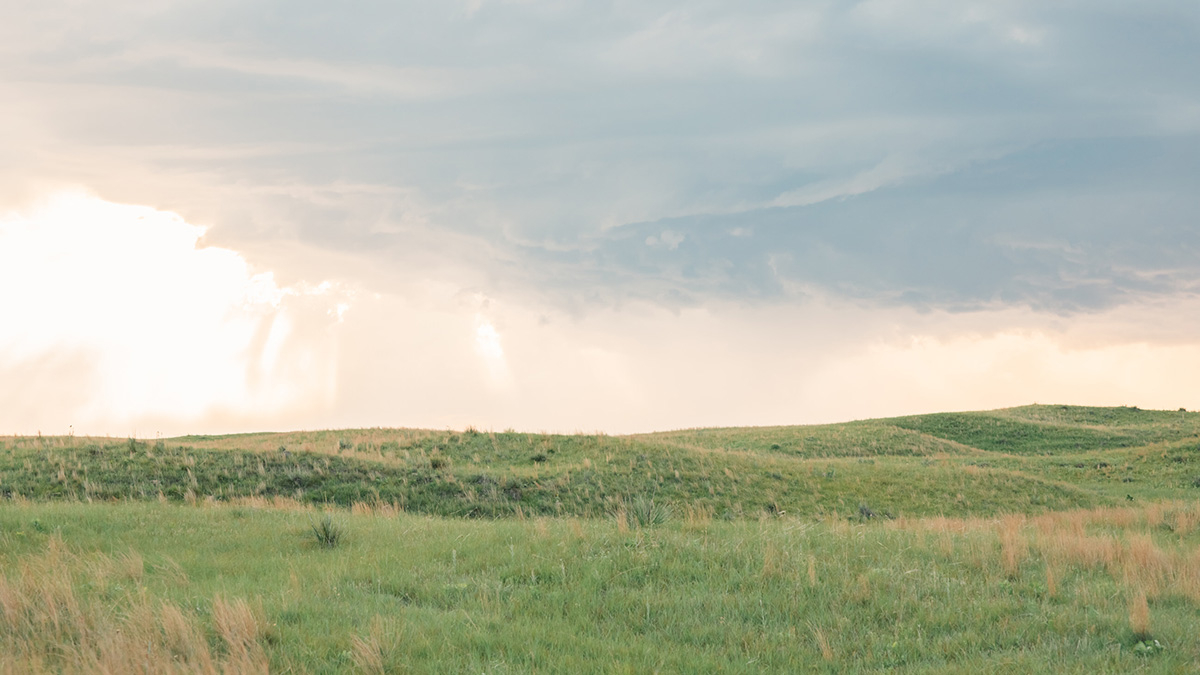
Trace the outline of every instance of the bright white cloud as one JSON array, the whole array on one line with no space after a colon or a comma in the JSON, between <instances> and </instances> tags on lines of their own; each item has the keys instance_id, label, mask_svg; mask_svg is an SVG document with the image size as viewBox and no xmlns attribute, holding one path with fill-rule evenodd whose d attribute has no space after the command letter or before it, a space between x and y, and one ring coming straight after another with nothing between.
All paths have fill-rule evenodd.
<instances>
[{"instance_id":1,"label":"bright white cloud","mask_svg":"<svg viewBox=\"0 0 1200 675\"><path fill-rule=\"evenodd\" d=\"M576 318L492 299L485 320L472 308L454 308L445 289L416 298L385 298L361 304L347 320L336 404L319 421L324 426L408 426L576 431L636 432L678 427L815 423L956 409L984 409L1043 402L1200 409L1200 399L1189 383L1200 376L1200 345L1185 337L1196 330L1193 307L1177 305L1132 314L1122 309L1068 323L1026 311L999 311L959 314L838 306L814 301L803 307L717 305L675 312L640 303ZM1155 333L1130 331L1128 327L1145 321L1157 326ZM505 386L499 387L492 367L502 362L506 373Z\"/></svg>"},{"instance_id":2,"label":"bright white cloud","mask_svg":"<svg viewBox=\"0 0 1200 675\"><path fill-rule=\"evenodd\" d=\"M500 336L493 324L483 317L477 314L474 345L475 351L486 366L492 386L502 387L508 384L509 375L504 350L501 344Z\"/></svg>"},{"instance_id":3,"label":"bright white cloud","mask_svg":"<svg viewBox=\"0 0 1200 675\"><path fill-rule=\"evenodd\" d=\"M0 315L12 318L0 323L0 425L7 431L142 433L218 432L243 429L386 426L517 428L535 430L633 432L676 427L819 422L950 409L998 407L1040 401L1197 408L1200 403L1189 383L1200 376L1200 345L1194 344L1196 308L1184 302L1116 309L1069 321L1021 310L948 313L848 306L812 299L802 305L749 307L727 302L675 312L641 302L576 316L441 284L423 284L400 294L348 294L336 283L281 286L232 250L202 246L203 230L165 211L115 204L75 192L0 218Z\"/></svg>"},{"instance_id":4,"label":"bright white cloud","mask_svg":"<svg viewBox=\"0 0 1200 675\"><path fill-rule=\"evenodd\" d=\"M139 206L113 204L81 192L59 193L23 211L0 217L0 315L10 319L0 323L0 372L8 372L2 392L8 404L0 415L6 427L28 431L32 422L54 432L68 427L129 433L125 426L149 419L196 420L216 412L249 417L311 404L333 394L333 335L311 330L324 318L316 305L327 303L330 288L278 287L270 273L255 273L236 251L198 245L205 229L187 223L174 214ZM32 373L13 379L22 365L64 354L76 355L76 372ZM55 388L39 382L48 400L31 400L24 396L32 378L58 378ZM52 399L70 389L76 404L61 405Z\"/></svg>"}]
</instances>

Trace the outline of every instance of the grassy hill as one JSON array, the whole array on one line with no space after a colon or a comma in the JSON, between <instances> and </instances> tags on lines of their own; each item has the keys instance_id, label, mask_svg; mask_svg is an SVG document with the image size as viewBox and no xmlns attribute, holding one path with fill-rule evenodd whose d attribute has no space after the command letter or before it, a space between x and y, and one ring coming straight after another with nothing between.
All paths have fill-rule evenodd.
<instances>
[{"instance_id":1,"label":"grassy hill","mask_svg":"<svg viewBox=\"0 0 1200 675\"><path fill-rule=\"evenodd\" d=\"M184 437L154 441L24 436L0 440L0 585L0 672L361 672L525 673L530 672L1189 672L1200 659L1200 420L1195 412L1029 405L998 411L938 414L815 426L688 430L623 437L384 429Z\"/></svg>"},{"instance_id":2,"label":"grassy hill","mask_svg":"<svg viewBox=\"0 0 1200 675\"><path fill-rule=\"evenodd\" d=\"M667 507L702 509L724 519L758 518L762 514L880 513L893 516L978 515L1112 505L1127 499L1187 498L1200 493L1200 466L1193 464L1200 444L1200 414L1117 408L1029 406L999 411L939 414L814 426L690 430L629 436L573 435L380 429L180 437L156 441L50 437L0 439L0 495L42 499L163 499L177 501L282 496L313 504L385 503L413 512L451 516L496 518L517 515L607 516L641 498Z\"/></svg>"}]
</instances>

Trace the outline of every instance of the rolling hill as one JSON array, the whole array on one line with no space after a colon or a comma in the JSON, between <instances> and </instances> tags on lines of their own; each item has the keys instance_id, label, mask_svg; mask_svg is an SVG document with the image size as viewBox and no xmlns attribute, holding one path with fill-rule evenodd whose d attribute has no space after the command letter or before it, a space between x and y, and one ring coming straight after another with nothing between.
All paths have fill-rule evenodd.
<instances>
[{"instance_id":1,"label":"rolling hill","mask_svg":"<svg viewBox=\"0 0 1200 675\"><path fill-rule=\"evenodd\" d=\"M984 412L946 413L813 426L698 429L626 436L550 435L504 432L374 429L181 437L154 441L25 436L0 441L0 495L71 500L155 499L182 501L285 497L315 504L385 503L404 510L448 516L497 518L518 515L606 516L640 498L671 508L699 508L725 519L757 518L763 514L875 513L892 516L985 515L1111 505L1130 499L1186 498L1200 493L1200 412L1038 405Z\"/></svg>"}]
</instances>

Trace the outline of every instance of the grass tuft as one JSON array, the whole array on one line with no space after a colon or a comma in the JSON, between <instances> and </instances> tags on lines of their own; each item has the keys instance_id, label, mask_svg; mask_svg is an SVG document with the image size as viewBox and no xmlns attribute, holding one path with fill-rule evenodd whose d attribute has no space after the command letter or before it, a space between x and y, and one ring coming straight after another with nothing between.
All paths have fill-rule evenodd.
<instances>
[{"instance_id":1,"label":"grass tuft","mask_svg":"<svg viewBox=\"0 0 1200 675\"><path fill-rule=\"evenodd\" d=\"M633 500L629 507L628 512L638 526L642 528L661 525L667 522L671 516L671 508L646 497L640 496Z\"/></svg>"},{"instance_id":2,"label":"grass tuft","mask_svg":"<svg viewBox=\"0 0 1200 675\"><path fill-rule=\"evenodd\" d=\"M822 657L824 661L831 662L836 658L825 631L821 628L810 624L810 628Z\"/></svg>"},{"instance_id":3,"label":"grass tuft","mask_svg":"<svg viewBox=\"0 0 1200 675\"><path fill-rule=\"evenodd\" d=\"M310 522L310 527L319 546L327 548L334 548L341 544L345 537L345 530L343 526L334 521L332 515L325 513L319 521Z\"/></svg>"},{"instance_id":4,"label":"grass tuft","mask_svg":"<svg viewBox=\"0 0 1200 675\"><path fill-rule=\"evenodd\" d=\"M1151 640L1150 629L1150 617L1147 599L1144 591L1138 590L1130 596L1128 603L1129 622L1135 641L1144 642Z\"/></svg>"}]
</instances>

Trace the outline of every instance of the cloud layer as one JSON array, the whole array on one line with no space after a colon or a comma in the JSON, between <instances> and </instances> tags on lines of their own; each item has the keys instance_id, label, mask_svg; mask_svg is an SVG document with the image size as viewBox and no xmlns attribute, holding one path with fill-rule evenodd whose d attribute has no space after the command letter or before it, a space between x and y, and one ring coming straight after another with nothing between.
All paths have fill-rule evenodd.
<instances>
[{"instance_id":1,"label":"cloud layer","mask_svg":"<svg viewBox=\"0 0 1200 675\"><path fill-rule=\"evenodd\" d=\"M118 201L153 202L211 226L213 240L245 247L283 237L375 259L380 264L533 292L556 286L559 301L586 305L638 296L669 304L721 297L786 297L809 286L867 301L946 307L1020 303L1062 312L1108 306L1148 294L1190 292L1197 278L1195 229L1200 87L1189 66L1200 58L1200 12L1186 3L891 2L595 3L566 2L286 3L29 3L8 12L0 54L7 73L8 176L81 182Z\"/></svg>"},{"instance_id":2,"label":"cloud layer","mask_svg":"<svg viewBox=\"0 0 1200 675\"><path fill-rule=\"evenodd\" d=\"M287 375L289 394L264 394L272 385L247 383L230 401L306 399L331 368L341 374L323 395L348 397L338 410L371 410L375 400L342 380L362 353L394 365L391 377L420 382L436 402L421 419L457 419L454 406L518 416L534 382L561 388L528 353L560 354L557 368L610 395L578 398L611 411L622 396L647 403L676 390L637 373L688 367L642 345L657 333L691 345L716 373L742 357L695 333L736 320L762 331L791 331L823 321L811 354L832 354L852 336L861 359L879 343L958 345L954 331L981 324L972 338L999 350L1010 335L1024 335L1046 355L1064 348L1068 327L1152 313L1156 324L1172 324L1200 287L1200 79L1200 9L1188 2L874 0L814 3L513 0L324 3L293 0L75 3L16 1L0 24L0 211L33 213L44 195L80 185L110 204L146 204L204 228L204 239L179 259L227 270L212 277L243 285L267 269L283 304L228 324L240 349L306 295L287 294L333 278L358 292L339 339L359 346L348 355L322 334L333 299L303 310L312 323L292 328L293 348L312 350L325 375ZM34 331L8 331L8 367L24 373L87 371L96 340L66 346ZM81 272L60 295L12 310L22 319L44 316L42 308L92 296ZM1106 330L1111 346L1164 343L1165 337ZM776 360L797 358L784 340L770 345ZM684 329L688 314L727 317ZM197 304L231 301L228 288ZM0 304L19 306L18 294L4 290ZM245 381L245 356L228 379ZM503 325L497 307L524 318ZM382 384L392 404L407 395ZM426 350L424 359L408 359L400 350ZM438 372L455 386L431 387Z\"/></svg>"}]
</instances>

